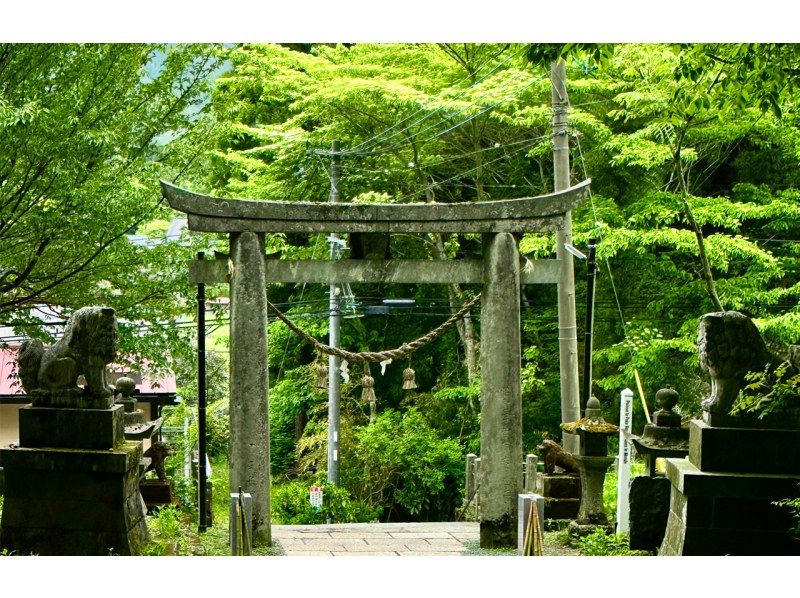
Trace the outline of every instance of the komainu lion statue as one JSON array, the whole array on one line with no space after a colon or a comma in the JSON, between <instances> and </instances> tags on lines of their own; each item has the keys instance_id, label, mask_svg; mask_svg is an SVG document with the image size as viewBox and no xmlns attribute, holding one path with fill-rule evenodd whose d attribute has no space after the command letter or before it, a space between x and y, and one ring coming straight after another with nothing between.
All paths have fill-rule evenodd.
<instances>
[{"instance_id":1,"label":"komainu lion statue","mask_svg":"<svg viewBox=\"0 0 800 598\"><path fill-rule=\"evenodd\" d=\"M151 460L144 473L151 471L155 471L158 479L162 482L167 481L164 462L167 457L174 453L167 443L161 441L157 441L152 443L150 447L145 451L144 456L150 458Z\"/></svg>"},{"instance_id":2,"label":"komainu lion statue","mask_svg":"<svg viewBox=\"0 0 800 598\"><path fill-rule=\"evenodd\" d=\"M545 439L537 448L544 464L544 470L546 474L553 474L556 466L560 467L568 473L578 473L580 469L579 463L575 457L567 452L556 442L550 439Z\"/></svg>"},{"instance_id":3,"label":"komainu lion statue","mask_svg":"<svg viewBox=\"0 0 800 598\"><path fill-rule=\"evenodd\" d=\"M728 417L732 407L738 396L740 391L746 384L745 377L746 373L763 371L767 365L778 366L782 360L770 351L760 333L750 318L737 311L707 313L701 317L699 325L698 342L698 351L701 368L710 374L711 381L711 395L701 403L707 423L713 424L712 419L724 420Z\"/></svg>"},{"instance_id":4,"label":"komainu lion statue","mask_svg":"<svg viewBox=\"0 0 800 598\"><path fill-rule=\"evenodd\" d=\"M107 408L113 404L114 390L106 381L106 367L116 356L117 344L115 311L111 308L91 306L79 309L69 318L62 338L46 350L40 340L28 340L21 345L17 361L20 380L25 391L32 399L34 405ZM76 382L81 375L85 378L85 388L81 391Z\"/></svg>"}]
</instances>

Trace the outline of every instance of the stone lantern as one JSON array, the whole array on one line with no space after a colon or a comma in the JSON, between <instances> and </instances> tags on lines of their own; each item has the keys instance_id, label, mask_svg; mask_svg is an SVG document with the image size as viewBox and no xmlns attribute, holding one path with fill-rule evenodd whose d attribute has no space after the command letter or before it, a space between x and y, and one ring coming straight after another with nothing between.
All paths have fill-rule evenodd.
<instances>
[{"instance_id":1,"label":"stone lantern","mask_svg":"<svg viewBox=\"0 0 800 598\"><path fill-rule=\"evenodd\" d=\"M569 534L575 536L583 536L593 532L598 526L610 532L611 530L603 504L603 487L606 471L615 458L608 456L607 437L618 433L619 428L603 419L599 400L593 396L586 403L585 417L573 422L560 425L565 432L580 435L580 454L575 456L580 465L581 491L581 501L577 519L569 524Z\"/></svg>"}]
</instances>

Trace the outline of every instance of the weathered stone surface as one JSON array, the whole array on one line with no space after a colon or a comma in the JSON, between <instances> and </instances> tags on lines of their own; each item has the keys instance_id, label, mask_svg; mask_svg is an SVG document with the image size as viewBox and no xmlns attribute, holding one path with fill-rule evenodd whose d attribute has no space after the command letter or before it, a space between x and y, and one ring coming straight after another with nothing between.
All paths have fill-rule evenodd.
<instances>
[{"instance_id":1,"label":"weathered stone surface","mask_svg":"<svg viewBox=\"0 0 800 598\"><path fill-rule=\"evenodd\" d=\"M20 428L20 445L24 447L39 447L93 449L99 450L112 448L124 439L124 406L116 405L109 409L84 409L26 406L19 410Z\"/></svg>"},{"instance_id":2,"label":"weathered stone surface","mask_svg":"<svg viewBox=\"0 0 800 598\"><path fill-rule=\"evenodd\" d=\"M769 351L760 333L750 318L738 312L728 311L709 313L701 317L698 329L698 350L701 367L711 376L711 396L702 402L704 413L704 420L711 425L726 425L730 418L729 413L741 389L745 384L745 377L748 372L761 372L768 363L776 367L782 361Z\"/></svg>"},{"instance_id":3,"label":"weathered stone surface","mask_svg":"<svg viewBox=\"0 0 800 598\"><path fill-rule=\"evenodd\" d=\"M580 498L545 498L544 518L546 522L550 520L573 520L577 517L580 506Z\"/></svg>"},{"instance_id":4,"label":"weathered stone surface","mask_svg":"<svg viewBox=\"0 0 800 598\"><path fill-rule=\"evenodd\" d=\"M581 204L586 198L590 181L587 180L575 186L553 194L532 198L449 204L429 203L405 204L366 204L335 202L261 201L220 199L189 192L162 181L162 193L173 208L187 213L189 230L202 230L212 232L254 231L259 232L371 232L375 233L404 232L523 232L561 227L564 214Z\"/></svg>"},{"instance_id":5,"label":"weathered stone surface","mask_svg":"<svg viewBox=\"0 0 800 598\"><path fill-rule=\"evenodd\" d=\"M517 518L517 495L522 491L522 436L520 373L520 329L519 256L514 238L509 233L484 236L485 284L482 296L481 321L481 480L479 488L481 547L516 546Z\"/></svg>"},{"instance_id":6,"label":"weathered stone surface","mask_svg":"<svg viewBox=\"0 0 800 598\"><path fill-rule=\"evenodd\" d=\"M119 444L112 450L101 450L50 448L46 447L38 448L18 447L0 449L0 459L7 470L12 468L46 472L97 473L121 473L138 466L143 454L141 441L126 441Z\"/></svg>"},{"instance_id":7,"label":"weathered stone surface","mask_svg":"<svg viewBox=\"0 0 800 598\"><path fill-rule=\"evenodd\" d=\"M792 475L749 473L703 472L686 459L666 459L666 474L672 484L682 492L694 496L726 496L740 498L783 498L791 496L797 493L800 482L800 474Z\"/></svg>"},{"instance_id":8,"label":"weathered stone surface","mask_svg":"<svg viewBox=\"0 0 800 598\"><path fill-rule=\"evenodd\" d=\"M603 487L606 471L615 458L611 457L588 456L577 456L581 466L580 478L581 488L581 505L578 513L577 522L583 525L599 525L606 526L608 522L603 503Z\"/></svg>"},{"instance_id":9,"label":"weathered stone surface","mask_svg":"<svg viewBox=\"0 0 800 598\"><path fill-rule=\"evenodd\" d=\"M667 526L659 555L781 555L800 554L800 540L791 533L793 522L789 512L773 504L777 500L800 496L800 475L746 474L703 472L686 459L667 459L667 475L672 485L670 504Z\"/></svg>"},{"instance_id":10,"label":"weathered stone surface","mask_svg":"<svg viewBox=\"0 0 800 598\"><path fill-rule=\"evenodd\" d=\"M551 474L553 475L542 474L540 477L541 481L538 486L541 490L538 490L543 496L551 498L580 498L580 478L579 474Z\"/></svg>"},{"instance_id":11,"label":"weathered stone surface","mask_svg":"<svg viewBox=\"0 0 800 598\"><path fill-rule=\"evenodd\" d=\"M113 389L106 380L106 365L113 361L117 348L115 311L106 307L91 306L79 309L70 316L61 339L46 350L38 339L26 341L21 345L18 358L19 374L23 386L35 406L52 407L98 408L103 409L110 408L114 401ZM85 378L85 386L82 390L76 385L79 375Z\"/></svg>"},{"instance_id":12,"label":"weathered stone surface","mask_svg":"<svg viewBox=\"0 0 800 598\"><path fill-rule=\"evenodd\" d=\"M784 474L800 474L800 430L771 430L713 427L700 420L694 420L690 422L689 439L689 461L702 471L717 472Z\"/></svg>"},{"instance_id":13,"label":"weathered stone surface","mask_svg":"<svg viewBox=\"0 0 800 598\"><path fill-rule=\"evenodd\" d=\"M231 278L230 367L230 412L231 444L230 491L250 493L253 500L253 540L255 544L271 544L269 483L270 467L268 406L267 316L264 243L263 235L251 232L243 232L238 234L232 234L230 239L233 274Z\"/></svg>"},{"instance_id":14,"label":"weathered stone surface","mask_svg":"<svg viewBox=\"0 0 800 598\"><path fill-rule=\"evenodd\" d=\"M7 488L0 527L0 546L18 554L61 555L136 555L148 540L144 504L138 489L138 463L142 455L141 442L123 442L113 450L90 450L39 448L2 449L2 459L5 466Z\"/></svg>"},{"instance_id":15,"label":"weathered stone surface","mask_svg":"<svg viewBox=\"0 0 800 598\"><path fill-rule=\"evenodd\" d=\"M629 522L629 545L631 549L656 551L663 541L670 506L671 482L663 477L638 476L631 480L629 498L630 503Z\"/></svg>"},{"instance_id":16,"label":"weathered stone surface","mask_svg":"<svg viewBox=\"0 0 800 598\"><path fill-rule=\"evenodd\" d=\"M268 282L301 283L319 283L330 284L340 281L368 283L476 283L482 283L482 261L478 259L438 260L294 260L268 260L266 278ZM189 262L189 280L194 284L228 283L230 278L229 263L227 259L195 260ZM559 261L550 259L527 260L520 276L522 284L547 284L557 282Z\"/></svg>"}]
</instances>

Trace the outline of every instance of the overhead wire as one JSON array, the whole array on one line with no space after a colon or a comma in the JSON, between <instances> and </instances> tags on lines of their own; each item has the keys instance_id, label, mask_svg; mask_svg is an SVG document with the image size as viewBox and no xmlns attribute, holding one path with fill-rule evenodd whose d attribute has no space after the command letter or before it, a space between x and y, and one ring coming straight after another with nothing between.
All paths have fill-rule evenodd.
<instances>
[{"instance_id":1,"label":"overhead wire","mask_svg":"<svg viewBox=\"0 0 800 598\"><path fill-rule=\"evenodd\" d=\"M419 114L427 111L427 109L423 107L413 113L368 139L358 144L349 151L352 153L362 153L367 152L374 148L381 143L384 143L404 133L413 126L420 124L444 109L447 105L452 103L459 99L471 89L483 82L503 66L514 58L520 57L524 52L524 48L516 54L510 54L507 58L496 65L480 78L471 85L463 89L455 96L447 101L437 109L425 115L421 118L401 129L399 127ZM471 75L467 74L464 78L451 85L451 87L459 85L471 79ZM382 135L396 129L398 130L386 137L381 139Z\"/></svg>"}]
</instances>

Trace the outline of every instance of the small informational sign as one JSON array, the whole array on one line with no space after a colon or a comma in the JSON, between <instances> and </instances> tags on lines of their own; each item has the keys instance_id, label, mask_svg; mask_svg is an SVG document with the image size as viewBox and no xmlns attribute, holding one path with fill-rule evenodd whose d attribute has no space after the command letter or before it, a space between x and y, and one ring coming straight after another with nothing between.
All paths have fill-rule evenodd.
<instances>
[{"instance_id":1,"label":"small informational sign","mask_svg":"<svg viewBox=\"0 0 800 598\"><path fill-rule=\"evenodd\" d=\"M323 488L319 486L310 486L310 504L315 510L319 510L322 506L323 502Z\"/></svg>"}]
</instances>

